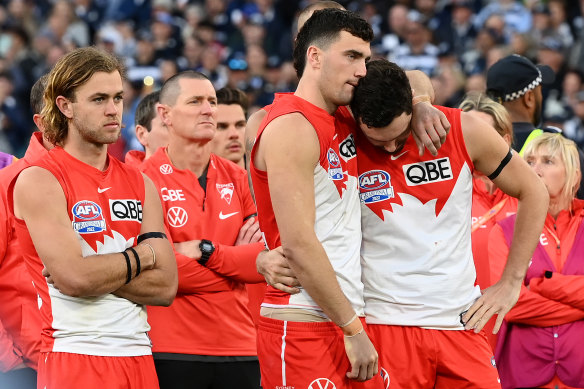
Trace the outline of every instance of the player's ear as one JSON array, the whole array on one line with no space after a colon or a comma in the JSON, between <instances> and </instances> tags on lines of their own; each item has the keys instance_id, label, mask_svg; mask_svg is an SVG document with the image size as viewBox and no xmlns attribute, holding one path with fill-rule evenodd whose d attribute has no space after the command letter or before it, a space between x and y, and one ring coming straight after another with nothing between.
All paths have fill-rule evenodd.
<instances>
[{"instance_id":1,"label":"player's ear","mask_svg":"<svg viewBox=\"0 0 584 389\"><path fill-rule=\"evenodd\" d=\"M59 109L67 118L71 119L73 116L72 106L72 102L67 98L61 95L59 95L56 99L56 104Z\"/></svg>"},{"instance_id":2,"label":"player's ear","mask_svg":"<svg viewBox=\"0 0 584 389\"><path fill-rule=\"evenodd\" d=\"M306 65L311 67L315 69L320 69L321 65L322 56L322 52L318 47L314 46L310 46L307 51L307 61Z\"/></svg>"}]
</instances>

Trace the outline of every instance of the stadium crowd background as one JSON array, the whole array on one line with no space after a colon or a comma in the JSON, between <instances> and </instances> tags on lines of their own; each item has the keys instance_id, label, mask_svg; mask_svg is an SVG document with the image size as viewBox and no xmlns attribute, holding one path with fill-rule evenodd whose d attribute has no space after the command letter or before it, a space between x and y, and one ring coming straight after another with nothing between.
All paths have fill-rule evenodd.
<instances>
[{"instance_id":1,"label":"stadium crowd background","mask_svg":"<svg viewBox=\"0 0 584 389\"><path fill-rule=\"evenodd\" d=\"M159 87L167 79L180 70L197 70L209 76L216 89L228 86L240 88L249 95L251 106L250 113L272 101L274 92L294 91L297 80L291 61L296 14L313 0L0 0L0 150L21 157L26 149L30 135L35 129L29 105L30 89L34 82L49 70L63 54L76 47L95 45L122 56L129 72L125 87L123 122L125 126L119 141L110 147L110 152L121 159L129 149L142 149L134 134L134 112L141 98ZM348 9L359 12L372 25L376 37L372 44L374 56L386 57L406 69L420 69L430 76L436 91L436 104L457 107L466 92L473 90L485 91L485 72L491 64L511 53L523 54L534 62L549 65L556 74L556 81L543 89L543 124L560 127L569 138L584 146L584 0L524 0L356 0L339 2Z\"/></svg>"}]
</instances>

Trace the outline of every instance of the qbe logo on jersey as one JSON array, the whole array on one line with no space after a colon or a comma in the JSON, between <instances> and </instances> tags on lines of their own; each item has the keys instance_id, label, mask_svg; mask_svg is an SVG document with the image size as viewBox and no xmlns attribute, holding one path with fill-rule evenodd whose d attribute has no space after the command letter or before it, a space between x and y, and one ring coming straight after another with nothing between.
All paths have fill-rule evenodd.
<instances>
[{"instance_id":1,"label":"qbe logo on jersey","mask_svg":"<svg viewBox=\"0 0 584 389\"><path fill-rule=\"evenodd\" d=\"M408 186L415 186L444 181L453 179L453 175L449 157L406 165L403 166L404 177Z\"/></svg>"},{"instance_id":2,"label":"qbe logo on jersey","mask_svg":"<svg viewBox=\"0 0 584 389\"><path fill-rule=\"evenodd\" d=\"M142 206L141 201L133 199L117 199L119 200L110 199L109 203L111 219L113 221L131 221L142 222Z\"/></svg>"},{"instance_id":3,"label":"qbe logo on jersey","mask_svg":"<svg viewBox=\"0 0 584 389\"><path fill-rule=\"evenodd\" d=\"M387 200L394 197L394 192L390 176L387 172L380 170L373 170L363 173L359 177L360 199L363 203L368 204Z\"/></svg>"},{"instance_id":4,"label":"qbe logo on jersey","mask_svg":"<svg viewBox=\"0 0 584 389\"><path fill-rule=\"evenodd\" d=\"M339 151L342 158L346 161L350 160L356 156L356 147L354 141L353 135L351 133L348 137L339 144Z\"/></svg>"},{"instance_id":5,"label":"qbe logo on jersey","mask_svg":"<svg viewBox=\"0 0 584 389\"><path fill-rule=\"evenodd\" d=\"M74 230L80 234L96 233L106 230L106 224L102 212L101 207L93 201L83 200L76 203L72 208L72 214L73 218L72 225Z\"/></svg>"},{"instance_id":6,"label":"qbe logo on jersey","mask_svg":"<svg viewBox=\"0 0 584 389\"><path fill-rule=\"evenodd\" d=\"M343 173L342 168L339 157L335 151L330 147L327 153L327 157L329 164L328 174L330 179L335 180L339 180L343 179Z\"/></svg>"}]
</instances>

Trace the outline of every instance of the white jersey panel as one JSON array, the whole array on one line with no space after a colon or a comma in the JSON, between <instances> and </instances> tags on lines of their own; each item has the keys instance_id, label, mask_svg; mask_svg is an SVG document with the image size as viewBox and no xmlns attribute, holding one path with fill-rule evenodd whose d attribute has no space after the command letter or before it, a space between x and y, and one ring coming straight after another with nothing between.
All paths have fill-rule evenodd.
<instances>
[{"instance_id":1,"label":"white jersey panel","mask_svg":"<svg viewBox=\"0 0 584 389\"><path fill-rule=\"evenodd\" d=\"M95 297L87 297L79 298L65 295L49 284L48 286L53 319L52 323L54 342L52 351L104 356L135 356L151 354L151 343L146 333L150 330L145 307L134 303L126 299L111 294ZM112 231L113 238L104 234L104 243L97 242L97 253L92 249L77 232L84 257L99 254L118 253L133 246L133 238L127 241L123 236L116 231Z\"/></svg>"},{"instance_id":2,"label":"white jersey panel","mask_svg":"<svg viewBox=\"0 0 584 389\"><path fill-rule=\"evenodd\" d=\"M436 216L436 199L423 203L415 197L404 193L398 193L403 205L392 203L393 212L383 210L383 220L369 209L366 205L362 205L363 242L361 251L365 286L365 311L368 323L410 326L439 329L463 329L459 316L480 296L480 288L474 285L476 274L472 256L470 235L472 183L471 171L465 162L452 192L443 209Z\"/></svg>"},{"instance_id":3,"label":"white jersey panel","mask_svg":"<svg viewBox=\"0 0 584 389\"><path fill-rule=\"evenodd\" d=\"M357 178L347 174L346 186L341 197L328 172L319 163L314 170L315 200L316 211L315 220L315 232L324 249L333 267L342 290L358 315L363 316L363 284L361 280L360 250L361 240L361 213L357 187ZM290 296L289 307L306 308L321 311L318 306L305 290L301 288L301 292Z\"/></svg>"}]
</instances>

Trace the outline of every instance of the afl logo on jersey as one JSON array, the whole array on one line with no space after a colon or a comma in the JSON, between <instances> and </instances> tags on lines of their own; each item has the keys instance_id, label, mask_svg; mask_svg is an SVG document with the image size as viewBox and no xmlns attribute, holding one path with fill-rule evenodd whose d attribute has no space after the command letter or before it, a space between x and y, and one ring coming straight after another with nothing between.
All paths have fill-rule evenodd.
<instances>
[{"instance_id":1,"label":"afl logo on jersey","mask_svg":"<svg viewBox=\"0 0 584 389\"><path fill-rule=\"evenodd\" d=\"M94 233L106 230L106 224L102 212L101 207L93 201L83 200L76 203L72 208L72 218L73 216L72 225L74 230L80 234Z\"/></svg>"},{"instance_id":2,"label":"afl logo on jersey","mask_svg":"<svg viewBox=\"0 0 584 389\"><path fill-rule=\"evenodd\" d=\"M339 180L343 179L343 175L342 168L339 157L335 151L331 148L328 149L327 157L329 164L328 174L330 179L335 180Z\"/></svg>"},{"instance_id":3,"label":"afl logo on jersey","mask_svg":"<svg viewBox=\"0 0 584 389\"><path fill-rule=\"evenodd\" d=\"M363 173L359 177L360 201L366 204L387 200L394 197L394 193L390 176L387 172L380 170L374 170Z\"/></svg>"}]
</instances>

